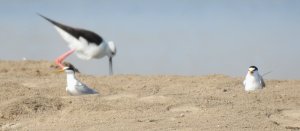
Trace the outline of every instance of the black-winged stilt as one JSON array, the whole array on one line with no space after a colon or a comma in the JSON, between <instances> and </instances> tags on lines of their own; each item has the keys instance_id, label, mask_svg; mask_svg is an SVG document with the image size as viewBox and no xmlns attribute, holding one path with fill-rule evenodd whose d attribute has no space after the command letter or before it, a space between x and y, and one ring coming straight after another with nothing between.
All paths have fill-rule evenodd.
<instances>
[{"instance_id":1,"label":"black-winged stilt","mask_svg":"<svg viewBox=\"0 0 300 131\"><path fill-rule=\"evenodd\" d=\"M107 56L109 60L109 74L112 75L113 73L112 57L117 54L116 53L116 48L115 44L111 41L105 42L102 38L102 37L95 33L91 31L83 29L77 28L76 28L59 23L48 18L40 14L37 15L39 15L54 25L54 27L68 44L71 49L57 58L56 58L55 62L63 69L62 61L67 57L74 52L76 53L79 58L88 60L93 58L98 59L102 58L105 56Z\"/></svg>"}]
</instances>

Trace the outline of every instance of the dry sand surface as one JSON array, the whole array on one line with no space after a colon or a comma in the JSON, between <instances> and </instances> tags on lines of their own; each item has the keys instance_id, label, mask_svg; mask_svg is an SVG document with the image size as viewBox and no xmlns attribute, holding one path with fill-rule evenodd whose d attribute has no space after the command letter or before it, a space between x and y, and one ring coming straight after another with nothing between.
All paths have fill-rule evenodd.
<instances>
[{"instance_id":1,"label":"dry sand surface","mask_svg":"<svg viewBox=\"0 0 300 131\"><path fill-rule=\"evenodd\" d=\"M59 74L53 72L52 63L45 61L0 61L0 129L5 130L52 130L75 131L73 130L87 131L102 130L100 131L119 130L135 131L150 130L181 130L185 131L200 130L267 130L271 131L294 130L300 130L300 98L298 93L300 92L300 80L266 80L267 87L259 91L247 93L243 90L242 77L237 78L221 75L195 76L174 76L164 75L154 76L132 75L97 76L77 74L78 79L100 92L101 95L70 96L65 92L66 82L66 75L63 73Z\"/></svg>"}]
</instances>

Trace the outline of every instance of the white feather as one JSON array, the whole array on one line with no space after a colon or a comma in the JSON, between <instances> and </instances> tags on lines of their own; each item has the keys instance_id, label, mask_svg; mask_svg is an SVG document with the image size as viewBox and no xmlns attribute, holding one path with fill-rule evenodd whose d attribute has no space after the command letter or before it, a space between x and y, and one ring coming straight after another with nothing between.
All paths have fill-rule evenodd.
<instances>
[{"instance_id":1,"label":"white feather","mask_svg":"<svg viewBox=\"0 0 300 131\"><path fill-rule=\"evenodd\" d=\"M248 72L243 83L245 87L245 91L253 91L258 89L262 89L264 86L262 77L259 75L258 71L255 71L251 74L252 73Z\"/></svg>"},{"instance_id":2,"label":"white feather","mask_svg":"<svg viewBox=\"0 0 300 131\"><path fill-rule=\"evenodd\" d=\"M76 38L71 35L67 32L56 26L54 26L55 28L59 33L62 37L68 44L71 49L75 49L77 50L83 47L82 46L81 44L83 44Z\"/></svg>"},{"instance_id":3,"label":"white feather","mask_svg":"<svg viewBox=\"0 0 300 131\"><path fill-rule=\"evenodd\" d=\"M67 42L69 47L72 49L76 49L75 53L79 58L87 60L94 58L101 58L105 56L106 54L106 50L107 44L104 42L99 46L93 43L88 43L88 41L84 38L80 36L79 39L76 38L71 35L67 32L56 26L54 26L55 28L66 42Z\"/></svg>"},{"instance_id":4,"label":"white feather","mask_svg":"<svg viewBox=\"0 0 300 131\"><path fill-rule=\"evenodd\" d=\"M95 90L88 87L88 86L76 79L74 72L75 71L68 70L64 71L67 73L67 84L66 91L71 95L77 95L94 94L99 94Z\"/></svg>"}]
</instances>

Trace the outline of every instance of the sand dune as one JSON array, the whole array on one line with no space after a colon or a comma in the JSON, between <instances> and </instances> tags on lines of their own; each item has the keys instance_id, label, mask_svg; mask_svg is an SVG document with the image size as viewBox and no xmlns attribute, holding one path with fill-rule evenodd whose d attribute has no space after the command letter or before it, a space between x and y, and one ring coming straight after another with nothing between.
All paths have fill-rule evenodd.
<instances>
[{"instance_id":1,"label":"sand dune","mask_svg":"<svg viewBox=\"0 0 300 131\"><path fill-rule=\"evenodd\" d=\"M248 93L244 92L242 84L242 78L237 78L221 75L197 76L152 76L130 75L100 76L94 76L79 74L76 76L83 82L99 91L101 95L70 96L65 92L66 80L64 73L59 74L53 72L52 63L45 61L0 61L0 128L3 130L268 130L272 131L277 130L296 130L300 129L300 97L298 93L300 92L300 81L296 80L266 80L267 86L264 90Z\"/></svg>"}]
</instances>

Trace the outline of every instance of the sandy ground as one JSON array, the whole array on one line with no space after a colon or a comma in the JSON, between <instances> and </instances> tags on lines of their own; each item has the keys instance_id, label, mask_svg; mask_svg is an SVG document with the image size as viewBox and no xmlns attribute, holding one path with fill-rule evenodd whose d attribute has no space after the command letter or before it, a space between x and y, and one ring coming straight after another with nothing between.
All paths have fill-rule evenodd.
<instances>
[{"instance_id":1,"label":"sandy ground","mask_svg":"<svg viewBox=\"0 0 300 131\"><path fill-rule=\"evenodd\" d=\"M227 130L270 130L268 131L296 130L300 130L300 85L300 80L266 80L267 87L263 90L247 93L243 90L242 77L237 78L221 75L197 76L171 76L167 75L157 76L127 75L103 76L96 76L77 74L78 79L100 92L100 95L70 96L65 92L66 81L66 77L64 73L59 74L53 72L52 63L45 61L0 61L0 129L5 130L62 130L66 131L85 130L100 130L104 131L115 130L139 131L146 130Z\"/></svg>"}]
</instances>

